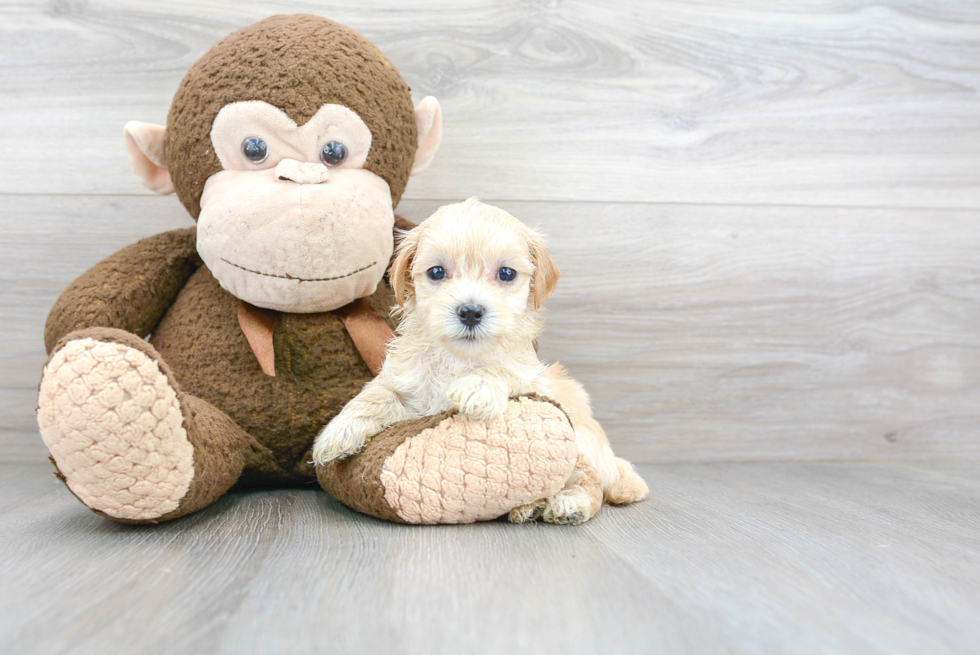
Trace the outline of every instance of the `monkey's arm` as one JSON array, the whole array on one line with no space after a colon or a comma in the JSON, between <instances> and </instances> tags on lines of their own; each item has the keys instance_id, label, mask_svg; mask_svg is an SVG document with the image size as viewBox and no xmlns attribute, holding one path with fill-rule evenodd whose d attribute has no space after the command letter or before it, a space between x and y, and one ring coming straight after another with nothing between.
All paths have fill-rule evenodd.
<instances>
[{"instance_id":1,"label":"monkey's arm","mask_svg":"<svg viewBox=\"0 0 980 655\"><path fill-rule=\"evenodd\" d=\"M144 337L153 330L188 279L201 264L196 248L196 227L162 233L145 239L122 249L98 263L75 280L59 297L47 318L44 337L48 354L61 337L75 330L91 327L108 327L122 329Z\"/></svg>"}]
</instances>

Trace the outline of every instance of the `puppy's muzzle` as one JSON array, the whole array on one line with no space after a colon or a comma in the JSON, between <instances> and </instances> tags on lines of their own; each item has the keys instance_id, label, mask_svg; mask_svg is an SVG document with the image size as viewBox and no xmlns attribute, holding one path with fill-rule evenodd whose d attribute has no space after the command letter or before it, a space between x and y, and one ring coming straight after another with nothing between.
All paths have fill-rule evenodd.
<instances>
[{"instance_id":1,"label":"puppy's muzzle","mask_svg":"<svg viewBox=\"0 0 980 655\"><path fill-rule=\"evenodd\" d=\"M457 309L457 313L461 322L468 327L472 328L478 325L481 321L485 311L483 306L472 304L461 305Z\"/></svg>"}]
</instances>

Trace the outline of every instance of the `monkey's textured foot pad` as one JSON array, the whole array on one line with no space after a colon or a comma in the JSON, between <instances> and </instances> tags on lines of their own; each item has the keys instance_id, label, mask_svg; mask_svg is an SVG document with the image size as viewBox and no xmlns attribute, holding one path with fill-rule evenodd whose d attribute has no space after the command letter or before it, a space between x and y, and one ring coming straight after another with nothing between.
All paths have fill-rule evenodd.
<instances>
[{"instance_id":1,"label":"monkey's textured foot pad","mask_svg":"<svg viewBox=\"0 0 980 655\"><path fill-rule=\"evenodd\" d=\"M503 415L488 422L481 422L453 412L396 424L373 438L361 453L351 458L317 468L318 479L325 490L351 508L382 519L414 524L465 523L498 518L513 509L555 494L563 488L575 465L578 455L573 429L565 413L550 401L523 397L511 401Z\"/></svg>"},{"instance_id":2,"label":"monkey's textured foot pad","mask_svg":"<svg viewBox=\"0 0 980 655\"><path fill-rule=\"evenodd\" d=\"M194 475L192 446L183 427L183 415L176 391L156 361L140 350L120 343L84 338L69 341L52 355L44 370L39 390L38 417L41 435L68 487L86 505L113 518L137 520L155 519L175 510L188 490Z\"/></svg>"}]
</instances>

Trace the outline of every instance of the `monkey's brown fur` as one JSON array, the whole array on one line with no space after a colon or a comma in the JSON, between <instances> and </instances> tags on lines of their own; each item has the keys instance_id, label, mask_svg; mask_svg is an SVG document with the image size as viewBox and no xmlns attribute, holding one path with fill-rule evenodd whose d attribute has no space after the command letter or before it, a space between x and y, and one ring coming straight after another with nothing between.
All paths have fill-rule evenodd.
<instances>
[{"instance_id":1,"label":"monkey's brown fur","mask_svg":"<svg viewBox=\"0 0 980 655\"><path fill-rule=\"evenodd\" d=\"M211 146L210 129L219 109L232 102L259 100L280 108L299 125L305 124L323 104L342 104L357 113L372 132L372 147L364 168L384 179L390 186L393 206L397 206L408 180L417 144L417 127L409 88L391 62L371 42L349 28L324 18L306 15L284 15L270 17L225 37L190 68L175 95L167 121L166 157L176 192L192 217L200 215L200 200L206 179L222 168Z\"/></svg>"}]
</instances>

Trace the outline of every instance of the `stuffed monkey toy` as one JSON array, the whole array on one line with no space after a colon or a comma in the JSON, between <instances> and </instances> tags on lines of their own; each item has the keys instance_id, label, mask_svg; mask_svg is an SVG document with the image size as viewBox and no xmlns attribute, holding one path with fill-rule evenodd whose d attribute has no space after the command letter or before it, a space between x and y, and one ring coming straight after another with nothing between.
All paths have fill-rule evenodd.
<instances>
[{"instance_id":1,"label":"stuffed monkey toy","mask_svg":"<svg viewBox=\"0 0 980 655\"><path fill-rule=\"evenodd\" d=\"M132 167L145 186L159 193L175 192L197 226L145 238L98 263L70 285L54 305L45 327L46 362L39 387L38 422L58 476L78 499L97 514L125 523L153 523L174 519L209 506L233 487L296 486L316 480L345 505L379 518L408 523L456 523L490 519L561 490L578 457L566 415L552 403L536 398L514 398L503 417L488 425L451 412L391 426L353 457L314 470L310 452L315 436L380 368L393 326L388 313L395 300L385 277L398 230L414 226L394 213L409 177L428 167L442 137L439 102L429 96L413 107L409 87L386 57L364 37L337 23L311 15L273 16L227 36L192 66L174 96L166 127L134 122L125 125L125 143Z\"/></svg>"}]
</instances>

